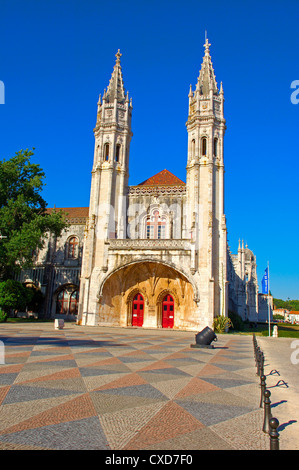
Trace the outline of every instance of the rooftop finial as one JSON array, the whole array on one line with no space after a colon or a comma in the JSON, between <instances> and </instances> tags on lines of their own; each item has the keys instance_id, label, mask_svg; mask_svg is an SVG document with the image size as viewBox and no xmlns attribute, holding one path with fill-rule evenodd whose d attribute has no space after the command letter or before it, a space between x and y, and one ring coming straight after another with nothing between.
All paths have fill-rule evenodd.
<instances>
[{"instance_id":1,"label":"rooftop finial","mask_svg":"<svg viewBox=\"0 0 299 470\"><path fill-rule=\"evenodd\" d=\"M205 40L205 46L204 44L205 49L205 53L208 54L209 54L209 47L212 45L210 44L209 43L207 36Z\"/></svg>"},{"instance_id":2,"label":"rooftop finial","mask_svg":"<svg viewBox=\"0 0 299 470\"><path fill-rule=\"evenodd\" d=\"M116 55L115 54L117 61L116 59L116 64L120 64L120 57L123 55L120 53L120 49L118 49L118 51Z\"/></svg>"}]
</instances>

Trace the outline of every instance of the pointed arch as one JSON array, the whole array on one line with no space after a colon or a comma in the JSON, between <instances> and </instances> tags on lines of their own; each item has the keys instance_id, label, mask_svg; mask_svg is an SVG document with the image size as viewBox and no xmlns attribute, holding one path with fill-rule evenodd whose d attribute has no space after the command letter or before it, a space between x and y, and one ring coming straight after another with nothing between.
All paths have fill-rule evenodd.
<instances>
[{"instance_id":1,"label":"pointed arch","mask_svg":"<svg viewBox=\"0 0 299 470\"><path fill-rule=\"evenodd\" d=\"M202 156L206 156L207 154L207 137L203 136L205 137L202 137L201 142L201 154Z\"/></svg>"},{"instance_id":2,"label":"pointed arch","mask_svg":"<svg viewBox=\"0 0 299 470\"><path fill-rule=\"evenodd\" d=\"M120 162L120 156L121 148L121 144L119 143L117 143L116 146L115 158L115 162L118 162L116 163Z\"/></svg>"},{"instance_id":3,"label":"pointed arch","mask_svg":"<svg viewBox=\"0 0 299 470\"><path fill-rule=\"evenodd\" d=\"M125 268L138 267L138 265L147 263L154 264L159 264L168 267L177 272L190 283L193 289L194 300L197 304L200 300L198 287L193 278L186 273L184 271L181 267L178 267L172 263L168 263L164 261L158 261L146 258L141 260L135 260L125 264L121 265L109 272L106 276L101 279L99 283L99 287L97 296L99 300L102 298L103 292L103 288L105 284L109 279L112 276L117 272L122 270ZM128 272L129 274L129 269Z\"/></svg>"},{"instance_id":4,"label":"pointed arch","mask_svg":"<svg viewBox=\"0 0 299 470\"><path fill-rule=\"evenodd\" d=\"M105 143L104 147L104 151L103 160L105 161L109 161L109 154L110 148L109 143Z\"/></svg>"},{"instance_id":5,"label":"pointed arch","mask_svg":"<svg viewBox=\"0 0 299 470\"><path fill-rule=\"evenodd\" d=\"M179 299L176 292L174 290L168 289L164 289L158 294L156 302L157 310L157 327L162 329L163 325L163 309L162 311L163 302L166 296L170 295L174 300L174 306L175 310L177 310L180 304Z\"/></svg>"},{"instance_id":6,"label":"pointed arch","mask_svg":"<svg viewBox=\"0 0 299 470\"><path fill-rule=\"evenodd\" d=\"M127 326L132 326L133 322L133 316L132 318L133 308L133 301L136 296L136 295L140 294L142 295L144 300L144 304L148 304L148 298L145 289L139 287L139 286L131 289L128 293L125 301L127 308Z\"/></svg>"},{"instance_id":7,"label":"pointed arch","mask_svg":"<svg viewBox=\"0 0 299 470\"><path fill-rule=\"evenodd\" d=\"M216 136L214 139L213 153L215 157L218 157L218 139Z\"/></svg>"}]
</instances>

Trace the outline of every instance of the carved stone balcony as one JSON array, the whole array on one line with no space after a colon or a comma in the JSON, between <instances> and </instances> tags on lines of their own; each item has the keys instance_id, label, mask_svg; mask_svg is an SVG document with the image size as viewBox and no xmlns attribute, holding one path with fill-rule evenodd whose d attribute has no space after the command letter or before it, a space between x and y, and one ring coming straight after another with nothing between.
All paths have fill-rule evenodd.
<instances>
[{"instance_id":1,"label":"carved stone balcony","mask_svg":"<svg viewBox=\"0 0 299 470\"><path fill-rule=\"evenodd\" d=\"M111 239L107 242L109 245L109 250L135 250L133 251L142 250L191 250L191 241L186 239Z\"/></svg>"}]
</instances>

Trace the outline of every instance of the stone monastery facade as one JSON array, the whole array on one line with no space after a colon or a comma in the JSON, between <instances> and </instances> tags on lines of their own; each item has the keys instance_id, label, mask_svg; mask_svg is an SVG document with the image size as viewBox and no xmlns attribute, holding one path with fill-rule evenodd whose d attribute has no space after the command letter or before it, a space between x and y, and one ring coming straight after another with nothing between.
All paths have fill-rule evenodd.
<instances>
[{"instance_id":1,"label":"stone monastery facade","mask_svg":"<svg viewBox=\"0 0 299 470\"><path fill-rule=\"evenodd\" d=\"M74 318L83 325L187 329L197 331L212 324L215 316L227 315L230 310L253 322L264 319L265 309L260 307L255 256L242 241L236 255L231 254L227 242L227 229L224 208L224 162L223 153L226 125L224 115L224 95L222 85L218 89L210 54L210 44L206 39L204 56L195 90L190 85L188 118L186 123L188 138L186 184L166 169L135 186L128 186L130 142L131 138L132 101L124 89L119 50L108 88L98 100L96 125L94 130L95 145L89 208L65 208L71 225L58 240L49 238L44 250L38 253L34 269L22 272L22 280L33 283L42 289L46 296L44 310L50 317Z\"/></svg>"}]
</instances>

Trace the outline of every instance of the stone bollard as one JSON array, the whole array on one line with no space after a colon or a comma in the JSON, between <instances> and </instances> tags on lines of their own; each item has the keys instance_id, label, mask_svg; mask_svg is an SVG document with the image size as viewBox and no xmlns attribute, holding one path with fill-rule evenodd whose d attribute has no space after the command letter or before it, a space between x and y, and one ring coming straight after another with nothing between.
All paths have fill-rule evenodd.
<instances>
[{"instance_id":1,"label":"stone bollard","mask_svg":"<svg viewBox=\"0 0 299 470\"><path fill-rule=\"evenodd\" d=\"M64 327L64 320L62 319L55 319L54 324L55 329L63 329Z\"/></svg>"},{"instance_id":2,"label":"stone bollard","mask_svg":"<svg viewBox=\"0 0 299 470\"><path fill-rule=\"evenodd\" d=\"M271 393L270 391L266 389L264 393L264 418L263 429L262 429L264 433L269 433L270 429L269 422L272 416L271 413L271 403L270 399Z\"/></svg>"},{"instance_id":3,"label":"stone bollard","mask_svg":"<svg viewBox=\"0 0 299 470\"><path fill-rule=\"evenodd\" d=\"M269 421L270 433L269 431L270 437L270 450L279 450L279 434L277 430L277 429L279 425L279 421L275 418L272 417Z\"/></svg>"},{"instance_id":4,"label":"stone bollard","mask_svg":"<svg viewBox=\"0 0 299 470\"><path fill-rule=\"evenodd\" d=\"M274 337L278 337L278 329L277 325L274 325L273 328L272 336Z\"/></svg>"},{"instance_id":5,"label":"stone bollard","mask_svg":"<svg viewBox=\"0 0 299 470\"><path fill-rule=\"evenodd\" d=\"M266 377L265 375L261 375L261 381L260 383L261 391L260 408L263 408L264 396L264 395L266 388Z\"/></svg>"}]
</instances>

